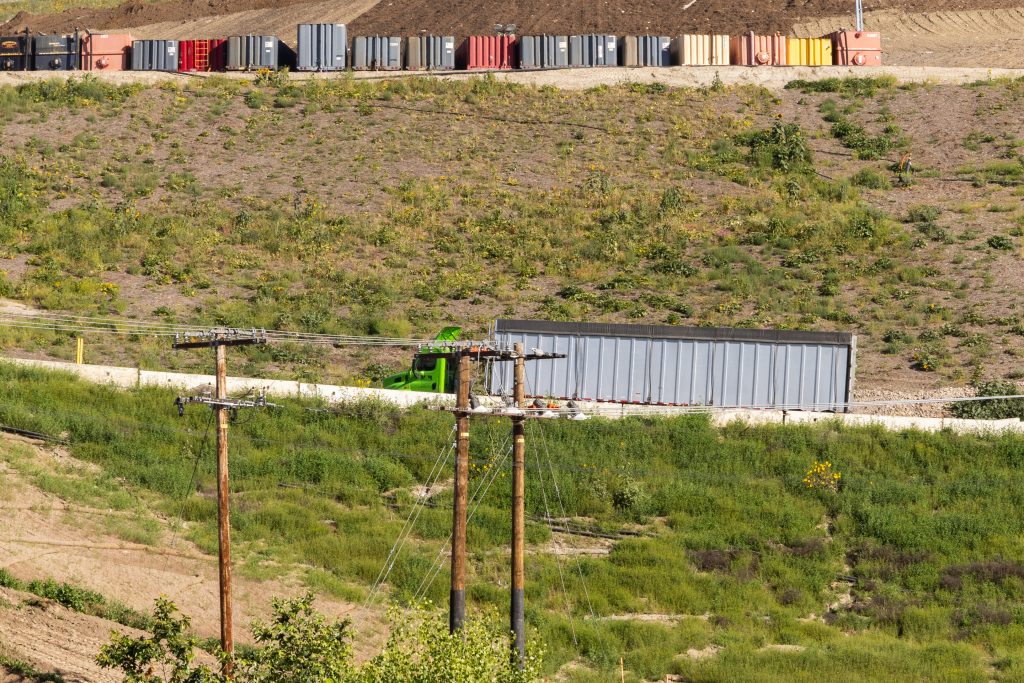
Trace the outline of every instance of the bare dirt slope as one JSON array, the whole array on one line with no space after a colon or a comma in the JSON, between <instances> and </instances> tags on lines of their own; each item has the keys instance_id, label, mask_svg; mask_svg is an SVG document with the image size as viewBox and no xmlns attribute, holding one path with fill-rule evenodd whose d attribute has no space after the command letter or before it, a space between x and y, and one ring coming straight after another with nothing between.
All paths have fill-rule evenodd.
<instances>
[{"instance_id":1,"label":"bare dirt slope","mask_svg":"<svg viewBox=\"0 0 1024 683\"><path fill-rule=\"evenodd\" d=\"M66 683L115 683L123 679L113 671L102 668L94 661L99 649L110 640L111 631L115 630L134 635L138 632L111 621L74 612L51 601L40 600L29 594L0 588L0 654L30 665L40 672L59 674ZM4 683L16 683L31 680L6 671L0 665L0 680Z\"/></svg>"},{"instance_id":2,"label":"bare dirt slope","mask_svg":"<svg viewBox=\"0 0 1024 683\"><path fill-rule=\"evenodd\" d=\"M291 0L168 0L160 2L144 2L140 0L127 0L116 7L102 8L72 8L59 13L42 15L18 14L0 27L0 34L29 29L36 32L58 32L78 29L109 30L156 26L156 32L149 30L134 31L142 37L167 38L217 36L259 32L263 26L273 30L273 34L287 38L293 34L297 23L310 21L349 22L376 4L378 0L342 0L314 3ZM198 20L217 18L213 28ZM216 33L203 33L208 30Z\"/></svg>"},{"instance_id":3,"label":"bare dirt slope","mask_svg":"<svg viewBox=\"0 0 1024 683\"><path fill-rule=\"evenodd\" d=\"M23 581L50 577L84 587L142 612L151 611L155 597L169 596L181 610L192 618L195 630L202 638L219 635L217 558L203 553L166 530L160 543L149 545L129 542L109 532L106 521L113 517L124 522L115 527L130 527L132 511L104 510L71 503L40 489L8 462L12 452L31 453L32 461L66 478L72 472L91 471L93 466L77 461L59 448L43 447L39 442L0 433L0 567ZM246 642L250 620L269 616L271 598L301 594L304 589L298 580L288 578L269 581L247 580L236 571L234 590L236 639ZM45 627L52 635L54 650L40 650L33 663L57 668L64 655L57 643L94 653L109 637L109 624L92 634L96 621L59 614ZM360 636L358 651L379 640L385 632L378 614L355 605L324 599L317 606L327 614L350 617ZM31 650L32 634L18 625L33 619L13 621L0 613L0 645ZM68 680L108 680L91 677L75 679L64 677ZM57 634L74 631L74 637Z\"/></svg>"},{"instance_id":4,"label":"bare dirt slope","mask_svg":"<svg viewBox=\"0 0 1024 683\"><path fill-rule=\"evenodd\" d=\"M473 2L438 2L434 0L393 0L380 3L352 23L351 30L357 34L413 34L423 31L461 35L493 32L494 22L515 22L521 33L571 33L604 32L620 34L660 33L670 35L692 31L736 33L748 30L786 32L795 24L823 17L841 17L840 25L851 25L853 1L847 0L699 0L693 2L660 2L656 0L598 0L594 2L560 2L556 0L485 0ZM958 11L969 9L1003 9L1021 5L1020 0L982 0L975 2L960 0L876 0L867 4L871 10L896 10L905 12Z\"/></svg>"},{"instance_id":5,"label":"bare dirt slope","mask_svg":"<svg viewBox=\"0 0 1024 683\"><path fill-rule=\"evenodd\" d=\"M128 0L113 8L73 8L54 14L32 15L20 13L0 28L0 33L26 27L41 32L65 31L77 28L106 29L149 26L154 24L191 22L206 17L227 15L255 10L283 10L280 22L291 21L287 7L305 6L299 20L348 21L354 34L414 35L422 31L460 35L492 32L495 23L516 22L521 33L583 33L588 32L673 34L691 31L741 32L747 30L786 32L795 24L827 17L842 17L841 24L852 23L850 0L699 0L669 3L652 0L609 0L562 2L551 0L485 0L441 2L434 0L389 0L381 3L370 0L342 0L321 15L322 5L284 0L174 0L158 1ZM960 12L970 9L1006 9L1020 6L1020 0L874 0L868 9L907 12ZM230 25L230 33L257 30L240 23ZM348 6L369 6L346 17ZM282 32L286 38L293 29Z\"/></svg>"},{"instance_id":6,"label":"bare dirt slope","mask_svg":"<svg viewBox=\"0 0 1024 683\"><path fill-rule=\"evenodd\" d=\"M913 13L897 10L870 12L865 16L865 25L869 30L881 32L886 62L892 64L967 67L971 66L1019 68L1024 66L1024 7L989 10L955 10ZM816 19L800 23L792 27L795 35L820 35L841 24L843 16Z\"/></svg>"},{"instance_id":7,"label":"bare dirt slope","mask_svg":"<svg viewBox=\"0 0 1024 683\"><path fill-rule=\"evenodd\" d=\"M314 22L348 23L376 4L379 0L349 0L342 2L333 1L281 6L250 10L183 21L166 21L140 26L126 26L120 27L141 39L167 39L212 38L245 33L264 35L275 35L290 43L295 40L296 24Z\"/></svg>"}]
</instances>

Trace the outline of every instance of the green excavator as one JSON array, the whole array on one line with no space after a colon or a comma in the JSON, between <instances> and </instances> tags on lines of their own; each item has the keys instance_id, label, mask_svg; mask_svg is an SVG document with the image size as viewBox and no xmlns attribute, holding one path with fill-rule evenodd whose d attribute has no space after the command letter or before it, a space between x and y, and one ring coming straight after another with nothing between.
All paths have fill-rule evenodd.
<instances>
[{"instance_id":1,"label":"green excavator","mask_svg":"<svg viewBox=\"0 0 1024 683\"><path fill-rule=\"evenodd\" d=\"M423 353L439 352L444 350L441 346L429 348L415 355L410 369L384 378L382 382L383 389L444 393L454 393L456 384L455 380L456 368L447 358L423 355ZM444 327L434 341L445 342L459 341L461 335L461 327Z\"/></svg>"}]
</instances>

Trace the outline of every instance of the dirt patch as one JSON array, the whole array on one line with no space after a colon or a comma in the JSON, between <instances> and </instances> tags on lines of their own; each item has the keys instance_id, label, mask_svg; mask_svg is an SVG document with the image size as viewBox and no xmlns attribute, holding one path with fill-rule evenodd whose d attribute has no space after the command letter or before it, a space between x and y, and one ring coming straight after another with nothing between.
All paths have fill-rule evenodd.
<instances>
[{"instance_id":1,"label":"dirt patch","mask_svg":"<svg viewBox=\"0 0 1024 683\"><path fill-rule=\"evenodd\" d=\"M195 631L201 637L216 637L219 633L218 573L216 557L207 555L166 530L158 545L130 543L102 531L104 516L111 512L76 505L39 489L9 467L0 465L1 489L8 493L3 504L17 506L17 513L0 515L0 566L23 581L48 577L88 588L139 611L151 611L155 597L169 596L183 613L191 617ZM297 576L265 582L246 579L236 573L234 589L235 637L240 642L249 642L249 625L254 618L268 618L271 598L297 596L306 590ZM380 612L321 597L316 607L331 617L350 617L358 633L357 654L365 658L387 635ZM30 444L41 464L50 462L63 468L82 465L72 457L18 437L0 436L0 450ZM7 622L0 616L0 642L11 643L3 629ZM109 637L109 627L102 628L102 643ZM43 664L54 666L60 661L57 657ZM103 678L84 678L79 680L108 680ZM124 517L124 511L112 511Z\"/></svg>"},{"instance_id":2,"label":"dirt patch","mask_svg":"<svg viewBox=\"0 0 1024 683\"><path fill-rule=\"evenodd\" d=\"M0 651L13 659L26 662L43 672L59 674L68 683L115 683L123 679L114 671L102 668L94 661L99 649L110 640L111 631L117 630L130 635L142 635L140 632L110 621L77 613L47 600L40 600L29 594L0 588ZM6 682L26 680L12 675L1 679Z\"/></svg>"},{"instance_id":3,"label":"dirt patch","mask_svg":"<svg viewBox=\"0 0 1024 683\"><path fill-rule=\"evenodd\" d=\"M169 39L214 38L229 35L251 33L262 35L275 35L294 47L297 24L307 22L348 23L375 5L379 0L346 0L342 2L324 2L288 5L275 4L269 7L235 12L196 19L163 21L140 26L125 24L134 36L144 39Z\"/></svg>"},{"instance_id":4,"label":"dirt patch","mask_svg":"<svg viewBox=\"0 0 1024 683\"><path fill-rule=\"evenodd\" d=\"M376 4L376 0L343 0L331 3L314 3L280 0L169 0L162 2L143 2L139 0L127 0L116 7L106 8L72 8L56 14L31 15L23 12L16 15L0 28L0 34L28 29L43 33L62 32L85 28L99 30L151 27L138 31L139 36L163 38L221 36L237 33L257 32L263 28L273 29L272 33L287 38L294 35L296 23L312 21L320 22L329 21L349 22ZM158 36L153 30L168 32ZM211 17L226 17L221 20L212 20ZM218 32L207 34L206 30Z\"/></svg>"},{"instance_id":5,"label":"dirt patch","mask_svg":"<svg viewBox=\"0 0 1024 683\"><path fill-rule=\"evenodd\" d=\"M414 35L421 31L459 35L492 33L495 23L515 22L521 34L552 33L674 34L713 31L733 34L749 30L787 32L792 25L823 17L836 17L829 30L853 23L852 4L846 0L733 0L729 2L697 1L693 3L666 3L655 0L602 0L598 2L556 2L552 0L488 0L471 3L445 3L434 0L395 0L380 4L354 21L351 27L354 34ZM897 9L906 12L963 10L966 3L955 0L879 0L871 4L875 10ZM1020 0L990 0L971 4L973 9L1014 8Z\"/></svg>"},{"instance_id":6,"label":"dirt patch","mask_svg":"<svg viewBox=\"0 0 1024 683\"><path fill-rule=\"evenodd\" d=\"M607 556L614 545L614 540L610 539L589 537L557 532L553 532L551 541L546 551L552 554L563 556L577 556L581 555L596 556Z\"/></svg>"}]
</instances>

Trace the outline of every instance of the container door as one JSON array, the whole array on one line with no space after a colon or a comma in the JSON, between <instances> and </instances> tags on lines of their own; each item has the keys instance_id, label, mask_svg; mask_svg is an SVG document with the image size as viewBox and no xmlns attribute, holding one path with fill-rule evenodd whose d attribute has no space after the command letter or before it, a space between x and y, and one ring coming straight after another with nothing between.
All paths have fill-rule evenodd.
<instances>
[{"instance_id":1,"label":"container door","mask_svg":"<svg viewBox=\"0 0 1024 683\"><path fill-rule=\"evenodd\" d=\"M340 24L334 24L331 29L332 35L332 45L331 60L329 64L330 68L337 70L341 70L345 69L347 62L346 58L348 45L347 32L347 26Z\"/></svg>"}]
</instances>

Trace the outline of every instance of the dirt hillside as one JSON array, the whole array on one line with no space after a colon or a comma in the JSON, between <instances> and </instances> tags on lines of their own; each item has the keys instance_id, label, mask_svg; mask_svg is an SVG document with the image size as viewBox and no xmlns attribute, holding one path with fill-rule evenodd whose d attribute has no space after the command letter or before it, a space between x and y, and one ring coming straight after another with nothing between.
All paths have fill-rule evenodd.
<instances>
[{"instance_id":1,"label":"dirt hillside","mask_svg":"<svg viewBox=\"0 0 1024 683\"><path fill-rule=\"evenodd\" d=\"M674 34L689 31L716 31L733 33L748 30L788 32L793 25L825 17L846 17L842 24L852 24L851 0L696 0L669 4L655 0L598 0L594 2L557 2L553 0L490 0L447 2L432 0L340 0L327 12L322 3L305 3L292 0L128 0L113 8L72 8L59 13L38 15L18 14L0 28L0 33L26 28L42 32L68 31L76 28L111 29L191 22L208 17L229 15L257 10L281 10L281 25L305 21L348 21L354 34L414 35L422 31L460 35L491 32L496 22L515 22L522 33L579 33L590 32ZM1011 8L1021 5L1020 0L875 0L866 7L871 11L929 12ZM243 22L250 17L239 15L239 21L206 28L234 33L253 31L259 27ZM288 38L293 29L280 31Z\"/></svg>"},{"instance_id":2,"label":"dirt hillside","mask_svg":"<svg viewBox=\"0 0 1024 683\"><path fill-rule=\"evenodd\" d=\"M194 631L202 638L218 635L218 579L216 557L205 554L158 521L161 527L156 544L126 541L144 521L136 511L104 509L75 503L39 489L39 478L52 477L87 490L93 483L94 466L75 459L63 449L44 446L39 442L0 432L0 567L22 581L50 578L87 588L141 612L151 611L155 597L168 595L185 615L192 617ZM67 682L119 680L98 668L93 660L101 645L109 641L110 629L131 630L108 621L72 612L47 602L41 608L23 608L24 598L0 588L0 653L32 664L40 670L61 672ZM236 639L246 643L251 619L269 617L271 597L300 595L304 589L297 577L290 576L272 580L253 580L239 574L234 581ZM353 604L318 597L318 607L326 613L350 617L362 638L355 643L358 656L364 656L386 633L380 614Z\"/></svg>"},{"instance_id":3,"label":"dirt hillside","mask_svg":"<svg viewBox=\"0 0 1024 683\"><path fill-rule=\"evenodd\" d=\"M881 32L886 63L908 66L1004 67L1017 68L1024 66L1024 7L991 10L935 11L912 13L900 10L885 10L866 13L865 24L872 30ZM843 20L842 15L805 21L794 26L792 31L798 35L819 35L831 30Z\"/></svg>"},{"instance_id":4,"label":"dirt hillside","mask_svg":"<svg viewBox=\"0 0 1024 683\"><path fill-rule=\"evenodd\" d=\"M844 25L853 25L852 0L699 0L667 3L656 0L598 0L594 2L560 2L556 0L483 0L476 2L438 2L434 0L393 0L381 3L352 22L351 29L354 34L415 34L422 31L460 35L492 32L495 22L516 22L521 34L603 32L621 34L657 33L671 35L690 31L735 33L747 30L788 32L793 25L822 17L845 16ZM1021 5L1020 0L981 0L974 2L959 0L874 0L866 3L869 10L893 10L913 12L1009 8Z\"/></svg>"},{"instance_id":5,"label":"dirt hillside","mask_svg":"<svg viewBox=\"0 0 1024 683\"><path fill-rule=\"evenodd\" d=\"M98 8L72 8L56 14L30 15L22 12L0 27L0 34L26 29L43 33L69 31L77 29L107 30L159 25L169 27L208 18L234 15L238 21L217 24L218 36L228 33L245 33L260 31L262 26L273 28L286 38L294 33L296 23L312 21L327 21L350 22L360 14L376 4L378 0L339 0L329 3L313 3L291 0L172 0L149 2L138 0L127 0L116 7ZM262 14L252 18L248 13L267 9L276 16L268 20ZM282 22L291 28L282 31ZM160 38L173 38L177 36L168 34ZM149 32L145 37L155 37Z\"/></svg>"}]
</instances>

